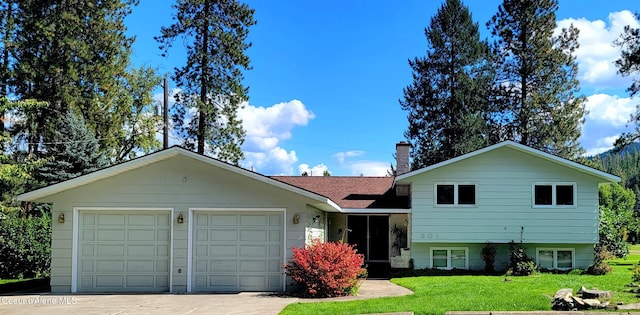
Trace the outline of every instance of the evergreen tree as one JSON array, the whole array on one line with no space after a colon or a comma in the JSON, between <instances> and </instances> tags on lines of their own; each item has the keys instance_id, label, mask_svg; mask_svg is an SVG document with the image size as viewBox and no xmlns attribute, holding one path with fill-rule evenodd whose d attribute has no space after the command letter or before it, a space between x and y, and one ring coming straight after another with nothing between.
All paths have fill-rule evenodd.
<instances>
[{"instance_id":1,"label":"evergreen tree","mask_svg":"<svg viewBox=\"0 0 640 315\"><path fill-rule=\"evenodd\" d=\"M613 43L622 49L620 59L616 60L616 64L618 67L618 72L624 76L635 75L640 74L640 28L631 28L628 24L624 29L624 33ZM616 147L620 149L635 141L640 140L640 105L638 105L637 110L632 116L630 122L634 123L636 127L635 132L625 133L616 141ZM632 84L627 90L634 98L640 91L640 79L634 77ZM636 13L636 17L640 20L640 13Z\"/></svg>"},{"instance_id":2,"label":"evergreen tree","mask_svg":"<svg viewBox=\"0 0 640 315\"><path fill-rule=\"evenodd\" d=\"M14 15L15 5L13 1L0 1L0 98L9 96L10 90L10 83L12 63L12 55L13 44L15 41L15 22ZM4 120L4 109L0 113L0 132L5 131Z\"/></svg>"},{"instance_id":3,"label":"evergreen tree","mask_svg":"<svg viewBox=\"0 0 640 315\"><path fill-rule=\"evenodd\" d=\"M176 11L174 18L175 23L161 29L161 35L156 38L160 45L160 49L166 54L176 38L182 38L187 50L187 59L184 66L177 68L172 78L181 90L176 96L177 114L173 116L176 127L185 141L184 145L191 149L196 149L198 153L203 154L207 151L213 154L219 159L236 164L243 156L241 149L245 134L237 114L242 102L247 100L248 89L242 85L243 71L250 68L250 61L244 51L251 46L247 41L249 27L255 24L253 17L254 10L235 0L180 0L174 7Z\"/></svg>"},{"instance_id":4,"label":"evergreen tree","mask_svg":"<svg viewBox=\"0 0 640 315\"><path fill-rule=\"evenodd\" d=\"M48 185L70 179L106 167L109 163L109 161L101 150L99 143L92 130L88 128L82 117L72 113L71 113L57 119L53 136L48 142L43 144L43 152L48 157L48 161L36 171L36 178L44 183L43 184Z\"/></svg>"},{"instance_id":5,"label":"evergreen tree","mask_svg":"<svg viewBox=\"0 0 640 315\"><path fill-rule=\"evenodd\" d=\"M27 153L38 153L42 143L54 138L55 123L70 112L80 115L99 140L101 150L108 153L110 158L119 161L129 157L137 150L147 152L160 146L158 141L154 143L148 139L155 137L155 128L138 128L157 122L146 113L153 112L152 91L160 80L155 74L144 69L128 69L133 38L125 34L124 19L139 0L110 0L98 1L64 0L25 0L16 2L15 10L16 22L14 47L15 67L12 89L17 99L36 99L48 102L47 106L24 112L25 118L24 123L13 126L13 132L21 142L28 143ZM136 130L136 134L127 133L122 130Z\"/></svg>"},{"instance_id":6,"label":"evergreen tree","mask_svg":"<svg viewBox=\"0 0 640 315\"><path fill-rule=\"evenodd\" d=\"M578 142L585 113L584 103L586 97L575 95L579 92L578 70L573 53L578 47L578 29L572 26L561 31L558 37L553 36L556 25L557 0L504 0L497 12L487 24L493 36L497 39L493 46L495 58L493 62L497 71L494 100L495 107L491 121L492 138L496 140L510 139L520 143L552 154L571 159L577 157L583 151Z\"/></svg>"},{"instance_id":7,"label":"evergreen tree","mask_svg":"<svg viewBox=\"0 0 640 315\"><path fill-rule=\"evenodd\" d=\"M491 74L487 68L487 58L488 47L486 42L481 41L477 22L474 22L468 8L458 0L447 0L432 18L429 26L425 31L428 47L426 56L408 60L413 72L413 83L404 89L404 99L400 100L401 107L408 112L409 129L404 133L412 145L413 168L419 168L476 150L487 145L487 136L488 92L491 82Z\"/></svg>"}]
</instances>

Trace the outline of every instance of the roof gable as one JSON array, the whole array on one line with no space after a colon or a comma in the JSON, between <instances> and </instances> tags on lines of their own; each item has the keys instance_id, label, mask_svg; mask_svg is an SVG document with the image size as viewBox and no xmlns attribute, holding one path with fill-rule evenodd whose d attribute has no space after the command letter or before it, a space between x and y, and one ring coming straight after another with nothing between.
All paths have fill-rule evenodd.
<instances>
[{"instance_id":1,"label":"roof gable","mask_svg":"<svg viewBox=\"0 0 640 315\"><path fill-rule=\"evenodd\" d=\"M325 211L340 211L340 207L327 197L268 177L219 160L190 151L178 146L169 148L90 173L65 181L19 195L17 199L23 201L36 201L61 192L88 184L152 164L177 156L183 156L200 161L212 166L221 168L226 170L291 192L313 200L313 205Z\"/></svg>"},{"instance_id":2,"label":"roof gable","mask_svg":"<svg viewBox=\"0 0 640 315\"><path fill-rule=\"evenodd\" d=\"M421 174L476 156L502 148L509 148L537 157L563 166L598 178L604 182L619 182L621 179L617 176L565 159L512 141L505 141L454 158L413 171L396 177L395 181L404 181L414 176Z\"/></svg>"}]
</instances>

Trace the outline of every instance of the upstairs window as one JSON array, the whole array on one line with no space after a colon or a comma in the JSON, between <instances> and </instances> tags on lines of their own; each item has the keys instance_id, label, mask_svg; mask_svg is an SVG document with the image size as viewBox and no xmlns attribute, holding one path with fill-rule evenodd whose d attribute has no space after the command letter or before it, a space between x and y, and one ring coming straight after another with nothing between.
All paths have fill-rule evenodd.
<instances>
[{"instance_id":1,"label":"upstairs window","mask_svg":"<svg viewBox=\"0 0 640 315\"><path fill-rule=\"evenodd\" d=\"M435 186L435 197L436 205L447 206L471 206L476 205L476 185L471 183L437 183Z\"/></svg>"},{"instance_id":2,"label":"upstairs window","mask_svg":"<svg viewBox=\"0 0 640 315\"><path fill-rule=\"evenodd\" d=\"M547 207L568 207L575 206L576 192L575 183L534 183L533 192L533 202L534 206Z\"/></svg>"}]
</instances>

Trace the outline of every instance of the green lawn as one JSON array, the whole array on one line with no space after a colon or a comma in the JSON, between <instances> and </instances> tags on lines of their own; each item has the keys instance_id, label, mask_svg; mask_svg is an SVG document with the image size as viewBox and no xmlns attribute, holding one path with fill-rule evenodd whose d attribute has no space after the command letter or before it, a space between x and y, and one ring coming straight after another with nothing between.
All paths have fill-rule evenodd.
<instances>
[{"instance_id":1,"label":"green lawn","mask_svg":"<svg viewBox=\"0 0 640 315\"><path fill-rule=\"evenodd\" d=\"M625 260L620 259L609 262L614 270L609 275L599 276L564 274L539 274L527 277L510 277L508 282L503 276L434 276L395 278L390 281L415 291L413 295L399 297L343 302L299 303L288 305L280 314L358 314L411 311L417 314L443 314L447 311L463 310L476 311L490 310L515 311L550 310L550 303L553 295L559 288L572 288L575 292L582 286L612 291L611 303L622 302L626 304L640 302L640 298L630 292L627 286L631 281L632 265L640 260L640 246L633 246L631 255Z\"/></svg>"}]
</instances>

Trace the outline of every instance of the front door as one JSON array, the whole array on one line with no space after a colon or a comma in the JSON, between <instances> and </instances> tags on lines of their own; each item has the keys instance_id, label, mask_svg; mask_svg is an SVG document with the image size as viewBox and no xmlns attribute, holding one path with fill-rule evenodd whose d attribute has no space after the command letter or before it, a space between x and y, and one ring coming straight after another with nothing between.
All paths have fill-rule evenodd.
<instances>
[{"instance_id":1,"label":"front door","mask_svg":"<svg viewBox=\"0 0 640 315\"><path fill-rule=\"evenodd\" d=\"M386 215L349 215L347 219L348 233L347 243L354 244L358 252L364 255L365 261L372 262L385 262L389 260L389 217Z\"/></svg>"}]
</instances>

